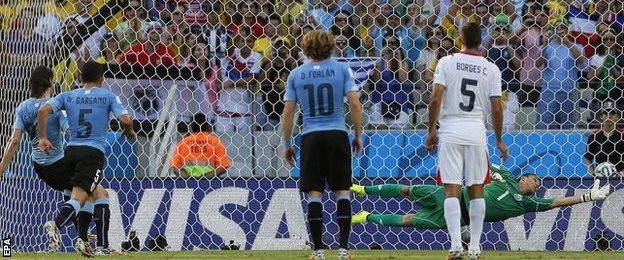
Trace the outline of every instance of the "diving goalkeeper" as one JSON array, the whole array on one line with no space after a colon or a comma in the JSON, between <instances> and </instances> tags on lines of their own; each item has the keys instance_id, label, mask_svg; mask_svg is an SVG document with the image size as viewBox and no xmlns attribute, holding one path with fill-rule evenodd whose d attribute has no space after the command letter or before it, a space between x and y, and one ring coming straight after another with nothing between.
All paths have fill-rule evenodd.
<instances>
[{"instance_id":1,"label":"diving goalkeeper","mask_svg":"<svg viewBox=\"0 0 624 260\"><path fill-rule=\"evenodd\" d=\"M525 174L517 179L511 172L491 166L492 176L492 182L484 186L484 196L486 208L485 222L492 222L501 221L531 212L547 211L554 208L574 205L579 203L603 200L608 196L611 187L607 184L600 188L599 179L595 181L593 188L586 195L560 198L541 198L534 195L540 186L540 178L534 174ZM443 186L429 185L407 186L396 184L386 184L382 185L366 186L353 185L350 190L358 196L375 195L392 198L399 197L409 198L422 207L415 214L372 214L366 211L361 211L352 217L352 223L359 224L370 222L385 226L412 227L423 229L438 229L447 228L444 216L444 205L445 195ZM467 209L469 204L467 189L462 189L461 216L461 226L468 225L468 213Z\"/></svg>"}]
</instances>

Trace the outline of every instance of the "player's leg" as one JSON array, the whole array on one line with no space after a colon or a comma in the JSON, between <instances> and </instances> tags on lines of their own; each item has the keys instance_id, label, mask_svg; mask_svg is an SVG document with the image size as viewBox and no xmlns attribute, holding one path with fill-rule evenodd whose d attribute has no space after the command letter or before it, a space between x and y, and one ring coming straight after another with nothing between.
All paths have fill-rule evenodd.
<instances>
[{"instance_id":1,"label":"player's leg","mask_svg":"<svg viewBox=\"0 0 624 260\"><path fill-rule=\"evenodd\" d=\"M380 185L372 185L370 186L352 185L349 191L353 192L356 196L363 197L367 195L376 195L381 197L394 198L401 197L410 198L410 186L403 185L399 184L384 184Z\"/></svg>"},{"instance_id":2,"label":"player's leg","mask_svg":"<svg viewBox=\"0 0 624 260\"><path fill-rule=\"evenodd\" d=\"M66 203L70 200L71 190L71 186L67 180L66 175L65 166L66 164L64 158L49 165L41 165L35 162L33 164L35 171L40 179L54 190L63 191L64 196L64 200ZM59 250L61 238L59 229L66 225L70 220L74 222L76 213L74 208L71 204L69 205L66 204L61 207L62 217L58 217L59 221L49 221L44 224L44 230L48 236L49 242L48 251L55 252Z\"/></svg>"},{"instance_id":3,"label":"player's leg","mask_svg":"<svg viewBox=\"0 0 624 260\"><path fill-rule=\"evenodd\" d=\"M108 255L118 253L110 249L109 244L108 235L110 224L109 193L99 184L94 193L95 197L94 206L94 212L93 216L96 226L96 233L98 238L96 244L95 255Z\"/></svg>"},{"instance_id":4,"label":"player's leg","mask_svg":"<svg viewBox=\"0 0 624 260\"><path fill-rule=\"evenodd\" d=\"M339 229L339 259L350 259L349 244L349 239L351 231L351 216L352 212L351 203L351 193L349 189L352 185L351 150L347 133L342 131L331 131L327 133L325 140L326 147L325 156L325 171L328 172L327 183L336 196L337 222Z\"/></svg>"},{"instance_id":5,"label":"player's leg","mask_svg":"<svg viewBox=\"0 0 624 260\"><path fill-rule=\"evenodd\" d=\"M422 209L414 214L376 214L363 211L353 216L352 224L362 224L370 222L380 225L394 227L412 227L420 229L439 229L445 227L445 222L444 215L441 208L436 209Z\"/></svg>"},{"instance_id":6,"label":"player's leg","mask_svg":"<svg viewBox=\"0 0 624 260\"><path fill-rule=\"evenodd\" d=\"M72 195L73 199L75 193L77 192L86 197L85 202L88 198L93 203L93 194L102 178L102 174L105 158L103 152L95 148L84 146L79 147L68 147L73 148L76 160L75 172L72 179L75 186ZM78 220L79 238L76 243L76 249L85 256L93 256L93 251L88 241L88 233L83 231L88 229L90 222L86 222L86 217Z\"/></svg>"},{"instance_id":7,"label":"player's leg","mask_svg":"<svg viewBox=\"0 0 624 260\"><path fill-rule=\"evenodd\" d=\"M483 224L485 215L485 201L483 198L483 184L489 172L487 151L487 147L484 145L482 146L467 146L464 156L465 161L472 162L469 164L465 164L466 186L468 186L468 192L470 199L469 211L470 225L470 234L469 255L476 258L480 253L480 240L483 228Z\"/></svg>"},{"instance_id":8,"label":"player's leg","mask_svg":"<svg viewBox=\"0 0 624 260\"><path fill-rule=\"evenodd\" d=\"M461 220L460 195L462 180L462 171L464 163L463 158L464 146L455 144L440 142L439 146L438 161L438 169L440 173L441 180L444 185L445 197L443 209L446 224L451 240L450 257L455 258L460 257L463 250L461 242Z\"/></svg>"},{"instance_id":9,"label":"player's leg","mask_svg":"<svg viewBox=\"0 0 624 260\"><path fill-rule=\"evenodd\" d=\"M299 183L299 189L306 194L308 204L307 207L307 217L314 253L313 257L320 259L324 258L322 235L323 231L323 213L322 197L325 185L325 175L321 170L319 159L321 151L318 140L315 139L316 133L303 135L300 153L301 171Z\"/></svg>"}]
</instances>

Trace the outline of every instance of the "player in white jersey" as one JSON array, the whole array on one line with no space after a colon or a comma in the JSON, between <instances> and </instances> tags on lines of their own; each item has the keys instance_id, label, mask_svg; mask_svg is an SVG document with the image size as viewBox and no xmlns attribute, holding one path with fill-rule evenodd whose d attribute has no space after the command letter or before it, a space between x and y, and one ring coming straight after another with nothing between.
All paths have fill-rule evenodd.
<instances>
[{"instance_id":1,"label":"player in white jersey","mask_svg":"<svg viewBox=\"0 0 624 260\"><path fill-rule=\"evenodd\" d=\"M429 131L425 146L431 151L439 141L438 170L445 189L444 215L451 239L450 259L462 259L460 227L461 212L467 210L461 208L459 198L463 180L468 188L470 200L469 213L471 236L469 248L469 259L477 259L480 255L480 241L485 213L485 203L483 197L483 183L489 170L486 140L486 127L487 113L491 107L493 125L499 150L503 161L508 155L507 149L501 137L503 118L501 96L501 73L497 66L481 56L481 29L476 23L469 23L462 28L460 36L464 46L461 53L457 53L444 57L438 62L434 77L434 88L429 108Z\"/></svg>"}]
</instances>

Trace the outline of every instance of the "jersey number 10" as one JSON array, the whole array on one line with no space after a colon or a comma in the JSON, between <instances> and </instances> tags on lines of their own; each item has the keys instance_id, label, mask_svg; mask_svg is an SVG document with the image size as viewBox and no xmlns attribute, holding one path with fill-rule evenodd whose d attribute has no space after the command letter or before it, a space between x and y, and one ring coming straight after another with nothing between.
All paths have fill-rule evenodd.
<instances>
[{"instance_id":1,"label":"jersey number 10","mask_svg":"<svg viewBox=\"0 0 624 260\"><path fill-rule=\"evenodd\" d=\"M474 108L474 104L476 97L476 95L474 91L468 89L467 87L470 86L477 86L478 84L477 80L462 78L461 85L461 93L463 96L467 96L469 98L467 106L463 101L459 103L459 106L461 110L467 112L471 112Z\"/></svg>"},{"instance_id":2,"label":"jersey number 10","mask_svg":"<svg viewBox=\"0 0 624 260\"><path fill-rule=\"evenodd\" d=\"M308 91L308 101L310 108L310 116L312 117L316 116L317 110L318 108L318 113L323 116L330 115L334 113L334 107L333 86L327 83L323 83L318 86L316 96L315 93L315 89L313 84L303 85L304 89ZM323 99L326 95L327 100Z\"/></svg>"}]
</instances>

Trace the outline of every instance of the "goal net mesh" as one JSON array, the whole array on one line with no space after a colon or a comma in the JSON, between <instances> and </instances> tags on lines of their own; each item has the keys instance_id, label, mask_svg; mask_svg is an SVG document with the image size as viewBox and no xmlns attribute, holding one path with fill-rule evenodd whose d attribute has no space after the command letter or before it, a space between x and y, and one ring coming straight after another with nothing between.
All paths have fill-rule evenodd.
<instances>
[{"instance_id":1,"label":"goal net mesh","mask_svg":"<svg viewBox=\"0 0 624 260\"><path fill-rule=\"evenodd\" d=\"M103 87L116 93L135 120L136 140L127 140L120 134L118 122L111 118L107 142L103 185L109 192L111 206L110 245L116 249L135 232L142 249L148 241L164 235L168 250L216 249L233 244L243 249L309 249L305 196L296 189L300 169L287 167L281 157L279 116L283 110L282 96L289 71L306 61L299 46L305 32L314 29L331 30L337 42L333 58L350 66L354 72L364 108L364 152L353 159L353 183L364 185L399 183L407 185L435 185L436 153L428 153L423 146L428 120L427 108L437 59L462 50L458 27L473 21L482 27L483 55L498 66L503 75L504 137L512 156L503 163L497 156L492 131L487 134L492 162L516 174L535 173L543 179L538 196L553 197L582 195L592 186L595 175L611 185L614 193L603 202L587 203L513 218L503 222L486 223L482 243L485 250L573 250L624 249L624 196L621 181L623 141L608 136L620 136L624 58L624 13L621 1L443 0L258 0L254 1L152 0L0 0L0 137L3 145L10 141L16 105L29 97L28 77L37 65L47 65L55 70L55 94L80 87L80 69L86 61L95 60L107 67ZM21 148L0 181L0 235L12 238L13 248L19 251L42 251L48 247L42 223L53 218L64 197L44 184L33 170L27 137L22 137ZM350 242L354 248L441 250L450 247L447 231L392 228L368 224L354 226ZM176 145L192 131L192 122L202 117L211 124L213 133L224 146L229 163L215 162L193 168ZM407 199L370 197L353 199L353 213L363 210L379 213L415 213L421 208ZM337 228L334 203L326 203L324 241L329 247L337 247ZM77 234L71 226L62 229L64 250L70 251ZM611 162L618 171L592 171L602 162ZM216 177L211 168L225 168L225 174ZM301 128L301 119L296 115L295 133ZM295 134L295 147L299 148L300 136Z\"/></svg>"}]
</instances>

